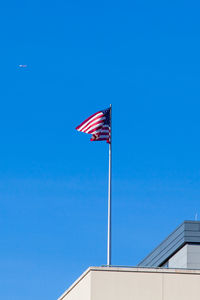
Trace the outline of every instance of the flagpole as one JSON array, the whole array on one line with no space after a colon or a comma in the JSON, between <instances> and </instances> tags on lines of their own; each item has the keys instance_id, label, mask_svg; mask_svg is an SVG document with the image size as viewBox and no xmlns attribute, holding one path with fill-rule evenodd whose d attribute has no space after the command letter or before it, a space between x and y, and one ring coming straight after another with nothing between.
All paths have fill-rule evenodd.
<instances>
[{"instance_id":1,"label":"flagpole","mask_svg":"<svg viewBox=\"0 0 200 300\"><path fill-rule=\"evenodd\" d=\"M111 264L111 212L112 188L112 184L111 186L112 180L112 104L110 104L110 135L109 154L109 167L108 186L108 228L107 247L107 265L110 266Z\"/></svg>"}]
</instances>

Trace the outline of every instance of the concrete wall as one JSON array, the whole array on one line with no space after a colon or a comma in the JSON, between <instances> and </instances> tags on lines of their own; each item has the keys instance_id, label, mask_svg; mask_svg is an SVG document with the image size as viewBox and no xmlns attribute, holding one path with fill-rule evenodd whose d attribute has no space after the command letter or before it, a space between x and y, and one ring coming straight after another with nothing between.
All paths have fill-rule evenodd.
<instances>
[{"instance_id":1,"label":"concrete wall","mask_svg":"<svg viewBox=\"0 0 200 300\"><path fill-rule=\"evenodd\" d=\"M200 269L200 245L187 245L187 268L192 269Z\"/></svg>"},{"instance_id":2,"label":"concrete wall","mask_svg":"<svg viewBox=\"0 0 200 300\"><path fill-rule=\"evenodd\" d=\"M65 293L63 298L61 297L58 299L69 300L196 300L200 299L200 271L196 270L160 269L125 268L104 267L93 267L88 270L86 275L83 278L83 283L81 280Z\"/></svg>"},{"instance_id":3,"label":"concrete wall","mask_svg":"<svg viewBox=\"0 0 200 300\"><path fill-rule=\"evenodd\" d=\"M186 245L181 249L169 259L168 263L168 267L171 268L187 268L187 260L188 250L187 246L189 245Z\"/></svg>"},{"instance_id":4,"label":"concrete wall","mask_svg":"<svg viewBox=\"0 0 200 300\"><path fill-rule=\"evenodd\" d=\"M92 279L91 292L92 300L139 300L162 300L162 274L153 273L129 272L124 272L96 271L92 271Z\"/></svg>"},{"instance_id":5,"label":"concrete wall","mask_svg":"<svg viewBox=\"0 0 200 300\"><path fill-rule=\"evenodd\" d=\"M135 272L121 271L93 271L91 281L91 299L94 300L155 300L196 300L200 299L200 272L198 275L190 273L180 273L177 271L170 272L142 271Z\"/></svg>"},{"instance_id":6,"label":"concrete wall","mask_svg":"<svg viewBox=\"0 0 200 300\"><path fill-rule=\"evenodd\" d=\"M189 245L186 245L181 249L174 255L169 259L168 263L168 267L171 268L181 268L196 269L200 269L200 245L193 245L187 244Z\"/></svg>"}]
</instances>

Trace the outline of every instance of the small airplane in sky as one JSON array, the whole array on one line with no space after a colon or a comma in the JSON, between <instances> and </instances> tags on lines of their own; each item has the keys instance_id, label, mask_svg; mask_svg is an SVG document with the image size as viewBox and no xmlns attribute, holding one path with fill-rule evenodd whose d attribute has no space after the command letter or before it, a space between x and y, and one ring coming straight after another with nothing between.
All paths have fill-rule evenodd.
<instances>
[{"instance_id":1,"label":"small airplane in sky","mask_svg":"<svg viewBox=\"0 0 200 300\"><path fill-rule=\"evenodd\" d=\"M20 64L19 67L22 68L26 68L28 66L25 64Z\"/></svg>"}]
</instances>

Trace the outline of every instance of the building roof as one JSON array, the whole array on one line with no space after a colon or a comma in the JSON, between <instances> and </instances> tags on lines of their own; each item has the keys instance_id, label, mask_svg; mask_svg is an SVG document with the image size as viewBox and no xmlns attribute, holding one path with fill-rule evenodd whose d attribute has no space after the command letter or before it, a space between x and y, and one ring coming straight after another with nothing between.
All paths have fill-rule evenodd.
<instances>
[{"instance_id":1,"label":"building roof","mask_svg":"<svg viewBox=\"0 0 200 300\"><path fill-rule=\"evenodd\" d=\"M181 225L176 228L162 243L157 247L146 257L137 265L140 267L159 267L164 264L167 260L181 248L186 244L200 244L200 221L184 221Z\"/></svg>"},{"instance_id":2,"label":"building roof","mask_svg":"<svg viewBox=\"0 0 200 300\"><path fill-rule=\"evenodd\" d=\"M115 272L120 273L128 273L147 274L154 274L158 273L167 274L175 274L175 275L179 274L198 275L200 276L200 270L179 269L173 269L153 268L149 268L129 267L108 267L104 266L106 267L89 267L72 285L57 299L60 300L64 300L65 297L75 288L81 283L84 278L88 276L91 272L107 272L111 273Z\"/></svg>"}]
</instances>

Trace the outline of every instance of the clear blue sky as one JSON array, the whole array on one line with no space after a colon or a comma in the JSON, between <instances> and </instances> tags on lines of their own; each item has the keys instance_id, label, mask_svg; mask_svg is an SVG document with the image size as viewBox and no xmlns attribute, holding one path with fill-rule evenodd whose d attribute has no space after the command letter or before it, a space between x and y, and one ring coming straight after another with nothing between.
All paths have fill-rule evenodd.
<instances>
[{"instance_id":1,"label":"clear blue sky","mask_svg":"<svg viewBox=\"0 0 200 300\"><path fill-rule=\"evenodd\" d=\"M28 300L43 299L54 300L89 266L106 265L107 196L108 145L103 142L89 142L89 136L75 131L75 127L88 116L113 104L113 265L135 265L179 224L184 220L194 218L196 212L200 213L200 42L199 1L111 1L59 1L11 1L0 2L1 45L0 50L1 64L0 117L0 298L6 300ZM28 64L27 68L19 68L18 64Z\"/></svg>"}]
</instances>

